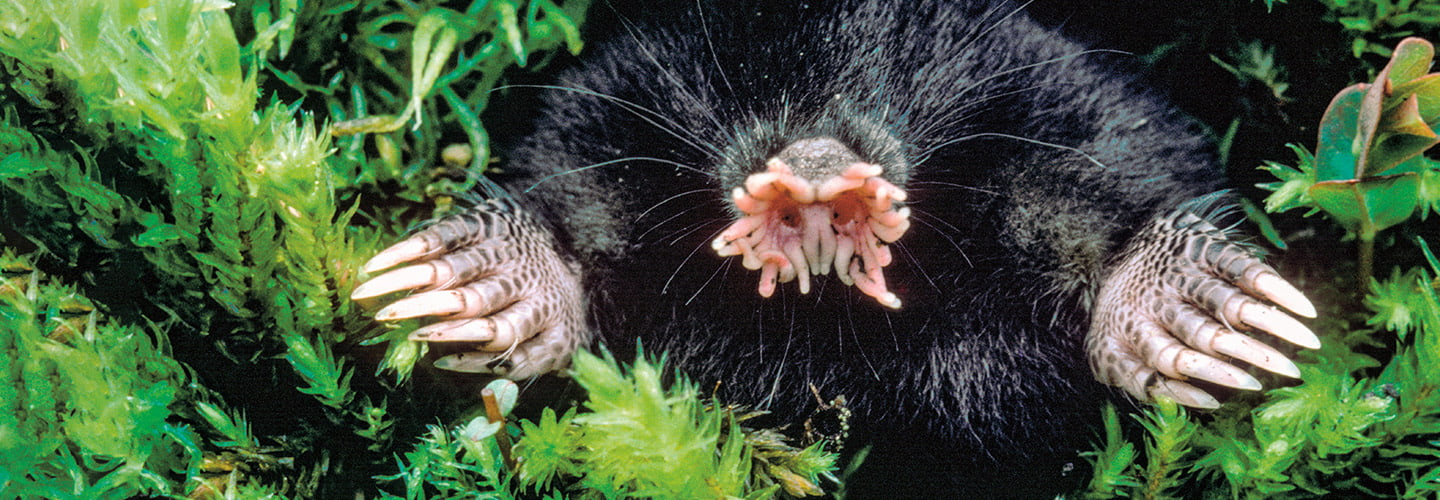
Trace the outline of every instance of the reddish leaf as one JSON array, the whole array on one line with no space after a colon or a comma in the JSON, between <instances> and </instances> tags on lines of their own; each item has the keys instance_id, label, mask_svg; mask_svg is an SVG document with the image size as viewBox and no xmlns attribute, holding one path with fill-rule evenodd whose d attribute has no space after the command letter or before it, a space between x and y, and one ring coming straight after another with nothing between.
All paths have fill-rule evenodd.
<instances>
[{"instance_id":1,"label":"reddish leaf","mask_svg":"<svg viewBox=\"0 0 1440 500\"><path fill-rule=\"evenodd\" d=\"M1440 119L1440 73L1433 73L1407 82L1395 85L1393 89L1392 98L1407 98L1413 95L1418 101L1419 115L1427 123L1434 123ZM1391 106L1397 105L1402 102L1397 100Z\"/></svg>"},{"instance_id":2,"label":"reddish leaf","mask_svg":"<svg viewBox=\"0 0 1440 500\"><path fill-rule=\"evenodd\" d=\"M1382 175L1400 163L1418 155L1440 142L1440 140L1430 126L1423 121L1419 113L1418 99L1413 95L1383 115L1378 126L1378 132L1367 156L1365 176Z\"/></svg>"},{"instance_id":3,"label":"reddish leaf","mask_svg":"<svg viewBox=\"0 0 1440 500\"><path fill-rule=\"evenodd\" d=\"M1420 78L1425 75L1429 69L1434 56L1434 49L1430 42L1418 37L1410 37L1401 41L1396 47L1390 61L1385 68L1394 84L1399 84Z\"/></svg>"}]
</instances>

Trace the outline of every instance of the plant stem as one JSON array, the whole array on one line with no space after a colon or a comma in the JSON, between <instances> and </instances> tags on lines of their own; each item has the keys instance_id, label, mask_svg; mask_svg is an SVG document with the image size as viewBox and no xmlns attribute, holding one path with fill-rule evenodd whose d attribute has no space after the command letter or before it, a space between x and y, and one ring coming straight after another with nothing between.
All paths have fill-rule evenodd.
<instances>
[{"instance_id":1,"label":"plant stem","mask_svg":"<svg viewBox=\"0 0 1440 500\"><path fill-rule=\"evenodd\" d=\"M481 392L488 421L493 423L496 422L504 422L505 418L501 412L497 399L493 390L487 387ZM505 465L513 470L515 463L511 455L511 443L507 431L503 425L495 436Z\"/></svg>"},{"instance_id":2,"label":"plant stem","mask_svg":"<svg viewBox=\"0 0 1440 500\"><path fill-rule=\"evenodd\" d=\"M1358 239L1358 271L1357 276L1359 283L1357 290L1363 289L1368 290L1372 281L1373 271L1374 247L1375 231L1363 228Z\"/></svg>"}]
</instances>

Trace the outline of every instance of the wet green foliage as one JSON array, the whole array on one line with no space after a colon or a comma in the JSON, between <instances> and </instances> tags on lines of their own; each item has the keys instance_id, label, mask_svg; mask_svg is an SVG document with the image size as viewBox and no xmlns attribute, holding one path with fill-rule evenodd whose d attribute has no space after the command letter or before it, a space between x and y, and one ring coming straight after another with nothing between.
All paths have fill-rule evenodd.
<instances>
[{"instance_id":1,"label":"wet green foliage","mask_svg":"<svg viewBox=\"0 0 1440 500\"><path fill-rule=\"evenodd\" d=\"M1433 31L1440 27L1440 4L1426 0L1320 0L1331 10L1328 18L1340 24L1352 37L1351 50L1356 58L1366 54L1374 54L1389 58L1392 54L1391 50L1400 38Z\"/></svg>"},{"instance_id":2,"label":"wet green foliage","mask_svg":"<svg viewBox=\"0 0 1440 500\"><path fill-rule=\"evenodd\" d=\"M1351 39L1350 49L1354 57L1359 58L1366 55L1376 55L1388 58L1392 55L1392 49L1403 37L1420 35L1440 29L1440 5L1430 0L1318 0L1328 11L1324 18L1340 25ZM1273 10L1276 4L1284 4L1289 0L1264 0L1267 9Z\"/></svg>"},{"instance_id":3,"label":"wet green foliage","mask_svg":"<svg viewBox=\"0 0 1440 500\"><path fill-rule=\"evenodd\" d=\"M188 477L199 474L202 439L192 428L171 418L171 406L192 395L186 386L189 377L183 366L167 356L162 325L124 325L104 315L72 286L62 285L35 269L31 260L7 250L0 254L0 332L0 406L0 489L6 497L53 498L127 498L137 493L178 493Z\"/></svg>"},{"instance_id":4,"label":"wet green foliage","mask_svg":"<svg viewBox=\"0 0 1440 500\"><path fill-rule=\"evenodd\" d=\"M1282 181L1261 186L1275 192L1266 199L1266 209L1275 212L1301 207L1310 208L1312 213L1322 211L1356 237L1361 245L1360 282L1369 281L1373 258L1373 244L1378 233L1418 215L1423 218L1440 204L1440 164L1422 154L1440 141L1432 125L1440 119L1440 73L1427 73L1433 61L1434 48L1428 41L1412 37L1399 43L1390 62L1380 72L1373 83L1350 85L1336 96L1320 121L1318 151L1313 155L1298 146L1292 146L1301 160L1296 168L1269 161L1264 168Z\"/></svg>"},{"instance_id":5,"label":"wet green foliage","mask_svg":"<svg viewBox=\"0 0 1440 500\"><path fill-rule=\"evenodd\" d=\"M570 373L587 394L581 405L559 413L547 407L539 419L503 426L482 416L450 429L432 426L413 450L399 460L401 472L385 479L405 483L405 495L395 498L513 498L518 497L623 499L628 498L702 499L711 498L771 498L782 490L794 496L822 495L821 477L832 482L836 455L823 451L819 443L802 449L789 446L772 431L749 429L741 423L756 414L702 401L694 384L681 377L667 384L662 361L647 360L642 354L633 366L621 366L607 350L602 357L584 351L577 355ZM516 467L509 467L496 436L503 432L514 444L512 457ZM490 385L514 388L507 380Z\"/></svg>"}]
</instances>

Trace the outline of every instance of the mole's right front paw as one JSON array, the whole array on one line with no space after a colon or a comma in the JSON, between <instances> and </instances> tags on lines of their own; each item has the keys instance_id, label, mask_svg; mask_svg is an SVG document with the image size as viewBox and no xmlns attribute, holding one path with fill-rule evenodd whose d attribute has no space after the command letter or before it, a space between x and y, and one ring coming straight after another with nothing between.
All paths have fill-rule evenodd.
<instances>
[{"instance_id":1,"label":"mole's right front paw","mask_svg":"<svg viewBox=\"0 0 1440 500\"><path fill-rule=\"evenodd\" d=\"M585 323L585 300L578 269L558 255L552 235L540 224L508 199L493 199L466 212L448 217L378 254L363 269L372 273L404 263L413 264L375 277L356 288L350 297L357 300L371 298L402 290L421 290L380 309L375 319L389 321L432 315L442 320L419 328L409 335L412 340L435 342L469 342L478 344L478 351L449 355L434 362L436 367L456 371L494 373L518 380L566 367L573 352L590 339Z\"/></svg>"},{"instance_id":2,"label":"mole's right front paw","mask_svg":"<svg viewBox=\"0 0 1440 500\"><path fill-rule=\"evenodd\" d=\"M1243 362L1282 376L1298 378L1301 372L1284 354L1245 332L1262 333L1305 348L1318 348L1321 342L1309 329L1270 303L1274 303L1304 317L1315 317L1315 309L1305 296L1259 259L1252 248L1234 241L1228 233L1199 216L1215 198L1203 198L1151 223L1134 238L1103 283L1096 300L1087 345L1092 370L1100 382L1119 386L1142 401L1162 394L1191 407L1216 408L1220 401L1187 380L1200 380L1246 390L1261 389L1261 383L1234 363Z\"/></svg>"}]
</instances>

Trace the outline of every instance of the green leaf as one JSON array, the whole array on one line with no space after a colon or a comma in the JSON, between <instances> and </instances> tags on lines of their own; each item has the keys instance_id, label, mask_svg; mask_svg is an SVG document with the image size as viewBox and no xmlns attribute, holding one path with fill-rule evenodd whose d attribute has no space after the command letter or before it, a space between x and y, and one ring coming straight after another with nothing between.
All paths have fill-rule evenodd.
<instances>
[{"instance_id":1,"label":"green leaf","mask_svg":"<svg viewBox=\"0 0 1440 500\"><path fill-rule=\"evenodd\" d=\"M492 391L500 408L501 415L509 415L518 400L519 391L518 385L508 379L499 378L487 384L485 388Z\"/></svg>"},{"instance_id":2,"label":"green leaf","mask_svg":"<svg viewBox=\"0 0 1440 500\"><path fill-rule=\"evenodd\" d=\"M525 48L518 22L517 9L515 4L509 1L501 1L495 3L499 16L498 26L504 34L517 65L523 67L527 64L527 52Z\"/></svg>"},{"instance_id":3,"label":"green leaf","mask_svg":"<svg viewBox=\"0 0 1440 500\"><path fill-rule=\"evenodd\" d=\"M1256 185L1273 192L1265 199L1266 210L1272 213L1277 213L1303 206L1313 205L1308 196L1309 189L1317 182L1317 178L1314 155L1298 144L1286 145L1296 154L1298 161L1295 169L1280 163L1267 161L1260 169L1267 171L1282 182Z\"/></svg>"},{"instance_id":4,"label":"green leaf","mask_svg":"<svg viewBox=\"0 0 1440 500\"><path fill-rule=\"evenodd\" d=\"M237 412L232 416L210 403L203 401L198 401L195 406L198 412L214 430L218 432L228 440L222 441L217 441L215 445L223 447L243 447L252 448L258 445L250 430L249 425L244 418L243 413Z\"/></svg>"},{"instance_id":5,"label":"green leaf","mask_svg":"<svg viewBox=\"0 0 1440 500\"><path fill-rule=\"evenodd\" d=\"M1375 281L1371 283L1370 292L1364 299L1364 305L1374 313L1366 322L1371 325L1382 325L1403 340L1416 326L1416 319L1424 305L1424 298L1417 290L1417 272L1402 273L1400 267L1394 267L1389 279Z\"/></svg>"},{"instance_id":6,"label":"green leaf","mask_svg":"<svg viewBox=\"0 0 1440 500\"><path fill-rule=\"evenodd\" d=\"M1440 73L1434 73L1403 83L1395 84L1392 92L1393 98L1407 98L1412 96L1418 100L1419 115L1424 122L1432 124L1440 119Z\"/></svg>"},{"instance_id":7,"label":"green leaf","mask_svg":"<svg viewBox=\"0 0 1440 500\"><path fill-rule=\"evenodd\" d=\"M0 162L0 179L14 179L27 177L34 173L43 171L47 169L46 165L35 160L34 156L21 152L16 152L5 156Z\"/></svg>"},{"instance_id":8,"label":"green leaf","mask_svg":"<svg viewBox=\"0 0 1440 500\"><path fill-rule=\"evenodd\" d=\"M474 418L466 425L460 435L471 441L480 441L495 435L504 425L503 421L490 422L486 415L481 415Z\"/></svg>"},{"instance_id":9,"label":"green leaf","mask_svg":"<svg viewBox=\"0 0 1440 500\"><path fill-rule=\"evenodd\" d=\"M1248 199L1241 199L1241 206L1246 216L1247 220L1251 221L1260 232L1267 242L1279 249L1283 250L1287 249L1288 245L1283 238L1268 215L1252 201Z\"/></svg>"},{"instance_id":10,"label":"green leaf","mask_svg":"<svg viewBox=\"0 0 1440 500\"><path fill-rule=\"evenodd\" d=\"M1434 48L1428 41L1415 37L1410 37L1401 41L1396 47L1387 66L1389 70L1389 78L1396 84L1407 82L1420 78L1429 70L1434 56Z\"/></svg>"},{"instance_id":11,"label":"green leaf","mask_svg":"<svg viewBox=\"0 0 1440 500\"><path fill-rule=\"evenodd\" d=\"M1343 90L1334 97L1322 118L1319 130L1318 148L1316 154L1316 177L1318 181L1352 180L1361 175L1360 167L1368 137L1373 133L1374 123L1370 125L1370 133L1361 133L1361 108L1366 98L1366 84L1357 84Z\"/></svg>"},{"instance_id":12,"label":"green leaf","mask_svg":"<svg viewBox=\"0 0 1440 500\"><path fill-rule=\"evenodd\" d=\"M1350 30L1367 32L1372 30L1373 26L1369 19L1357 17L1345 17L1337 20L1344 28Z\"/></svg>"},{"instance_id":13,"label":"green leaf","mask_svg":"<svg viewBox=\"0 0 1440 500\"><path fill-rule=\"evenodd\" d=\"M149 228L144 232L132 238L132 242L138 246L143 247L160 247L167 246L168 243L182 239L186 232L180 229L173 224L161 224Z\"/></svg>"},{"instance_id":14,"label":"green leaf","mask_svg":"<svg viewBox=\"0 0 1440 500\"><path fill-rule=\"evenodd\" d=\"M1413 214L1419 203L1419 176L1413 173L1367 178L1362 180L1328 181L1319 182L1310 188L1308 194L1315 203L1348 229L1360 235L1365 230L1372 234L1406 220Z\"/></svg>"}]
</instances>

